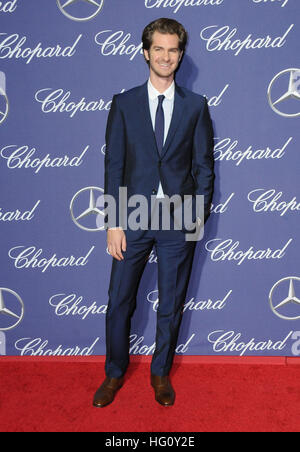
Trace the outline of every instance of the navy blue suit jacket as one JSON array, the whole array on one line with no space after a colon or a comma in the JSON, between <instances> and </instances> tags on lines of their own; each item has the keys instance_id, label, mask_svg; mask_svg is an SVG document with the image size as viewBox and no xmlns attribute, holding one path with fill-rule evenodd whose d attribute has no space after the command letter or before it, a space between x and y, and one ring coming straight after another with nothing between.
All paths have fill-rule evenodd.
<instances>
[{"instance_id":1,"label":"navy blue suit jacket","mask_svg":"<svg viewBox=\"0 0 300 452\"><path fill-rule=\"evenodd\" d=\"M136 87L113 97L111 108L108 118L106 133L105 175L104 194L112 195L116 200L118 209L119 187L127 187L129 197L134 194L143 194L149 200L154 196L161 180L163 192L169 196L176 194L204 195L205 222L209 215L213 191L214 171L213 146L213 130L206 98L191 91L175 84L175 94L173 114L167 138L160 156L157 146L151 119L148 96L147 82L141 86ZM108 222L105 227L120 226L118 214L116 225Z\"/></svg>"}]
</instances>

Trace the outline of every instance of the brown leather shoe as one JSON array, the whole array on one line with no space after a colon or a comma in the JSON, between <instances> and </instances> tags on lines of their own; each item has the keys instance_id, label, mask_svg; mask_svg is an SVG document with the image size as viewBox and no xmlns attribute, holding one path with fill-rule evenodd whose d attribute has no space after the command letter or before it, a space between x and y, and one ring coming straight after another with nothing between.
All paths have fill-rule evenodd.
<instances>
[{"instance_id":1,"label":"brown leather shoe","mask_svg":"<svg viewBox=\"0 0 300 452\"><path fill-rule=\"evenodd\" d=\"M155 400L159 403L164 406L170 406L174 404L175 398L175 393L168 376L157 376L152 374L151 377L151 384L155 391Z\"/></svg>"},{"instance_id":2,"label":"brown leather shoe","mask_svg":"<svg viewBox=\"0 0 300 452\"><path fill-rule=\"evenodd\" d=\"M124 377L118 378L114 378L106 377L106 378L100 387L97 391L94 397L93 404L96 407L104 407L113 402L116 393L123 385L124 381Z\"/></svg>"}]
</instances>

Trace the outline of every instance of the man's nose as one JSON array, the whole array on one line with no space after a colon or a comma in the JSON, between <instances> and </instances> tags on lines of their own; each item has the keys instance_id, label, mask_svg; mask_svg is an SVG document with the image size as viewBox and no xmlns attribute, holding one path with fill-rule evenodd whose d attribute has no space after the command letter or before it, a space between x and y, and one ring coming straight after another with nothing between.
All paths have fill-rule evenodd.
<instances>
[{"instance_id":1,"label":"man's nose","mask_svg":"<svg viewBox=\"0 0 300 452\"><path fill-rule=\"evenodd\" d=\"M163 56L163 60L167 62L170 60L170 56L168 52L165 52Z\"/></svg>"}]
</instances>

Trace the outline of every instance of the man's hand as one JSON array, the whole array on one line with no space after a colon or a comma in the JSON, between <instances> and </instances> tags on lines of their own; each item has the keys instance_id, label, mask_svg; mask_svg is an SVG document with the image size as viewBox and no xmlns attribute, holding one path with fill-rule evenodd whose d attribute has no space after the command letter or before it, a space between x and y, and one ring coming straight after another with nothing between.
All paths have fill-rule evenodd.
<instances>
[{"instance_id":1,"label":"man's hand","mask_svg":"<svg viewBox=\"0 0 300 452\"><path fill-rule=\"evenodd\" d=\"M126 251L127 244L126 241L126 237L124 231L120 229L109 229L107 232L107 238L108 250L111 255L115 258L120 261L124 259L124 257L122 253L122 251Z\"/></svg>"}]
</instances>

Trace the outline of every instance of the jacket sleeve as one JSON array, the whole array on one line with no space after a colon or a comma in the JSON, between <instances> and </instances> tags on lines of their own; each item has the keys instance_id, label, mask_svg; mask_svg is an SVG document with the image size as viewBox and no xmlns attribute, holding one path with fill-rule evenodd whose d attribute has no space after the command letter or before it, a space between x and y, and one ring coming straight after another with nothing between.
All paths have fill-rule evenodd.
<instances>
[{"instance_id":1,"label":"jacket sleeve","mask_svg":"<svg viewBox=\"0 0 300 452\"><path fill-rule=\"evenodd\" d=\"M213 194L213 189L215 176L214 171L214 159L213 154L214 142L213 127L208 108L207 99L205 98L205 100L194 131L193 146L193 150L192 171L196 186L195 194L200 195L204 195L204 221L206 222L210 214L211 203Z\"/></svg>"},{"instance_id":2,"label":"jacket sleeve","mask_svg":"<svg viewBox=\"0 0 300 452\"><path fill-rule=\"evenodd\" d=\"M123 177L125 164L126 150L126 137L124 119L122 113L118 104L117 95L115 95L112 100L111 108L108 116L105 139L106 139L105 166L104 183L104 197L106 205L107 195L114 198L116 209L110 204L105 220L105 229L116 227L120 227L122 222L119 216L119 187L123 186ZM115 211L115 215L110 212Z\"/></svg>"}]
</instances>

